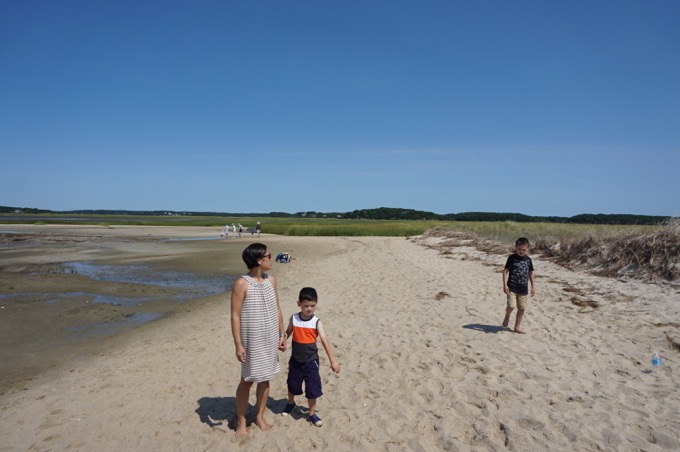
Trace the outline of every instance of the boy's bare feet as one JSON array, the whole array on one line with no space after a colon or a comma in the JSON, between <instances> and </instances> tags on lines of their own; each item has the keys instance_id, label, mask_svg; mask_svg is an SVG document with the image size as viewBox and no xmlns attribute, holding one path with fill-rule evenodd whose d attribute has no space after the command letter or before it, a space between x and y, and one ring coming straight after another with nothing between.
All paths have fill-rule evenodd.
<instances>
[{"instance_id":1,"label":"boy's bare feet","mask_svg":"<svg viewBox=\"0 0 680 452\"><path fill-rule=\"evenodd\" d=\"M526 332L525 331L518 328L516 328L513 330L515 333L522 334L526 334Z\"/></svg>"}]
</instances>

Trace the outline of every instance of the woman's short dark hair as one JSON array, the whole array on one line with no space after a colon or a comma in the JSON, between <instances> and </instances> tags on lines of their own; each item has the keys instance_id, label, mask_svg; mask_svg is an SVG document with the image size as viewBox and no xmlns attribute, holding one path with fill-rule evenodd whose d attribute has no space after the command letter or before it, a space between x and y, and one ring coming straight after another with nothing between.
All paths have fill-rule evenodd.
<instances>
[{"instance_id":1,"label":"woman's short dark hair","mask_svg":"<svg viewBox=\"0 0 680 452\"><path fill-rule=\"evenodd\" d=\"M259 266L258 260L263 259L265 255L267 247L261 243L253 243L244 249L242 254L242 258L244 262L249 270Z\"/></svg>"}]
</instances>

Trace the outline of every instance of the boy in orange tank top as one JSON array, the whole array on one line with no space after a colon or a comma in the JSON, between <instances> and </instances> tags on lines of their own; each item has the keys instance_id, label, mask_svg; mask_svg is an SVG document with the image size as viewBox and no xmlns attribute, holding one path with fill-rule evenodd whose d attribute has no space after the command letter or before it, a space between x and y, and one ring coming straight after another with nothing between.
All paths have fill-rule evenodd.
<instances>
[{"instance_id":1,"label":"boy in orange tank top","mask_svg":"<svg viewBox=\"0 0 680 452\"><path fill-rule=\"evenodd\" d=\"M308 400L309 412L308 421L320 428L324 423L315 412L317 398L323 395L319 367L319 360L317 344L317 338L321 341L330 361L331 369L336 373L340 373L340 366L334 356L321 321L314 313L318 302L318 296L316 290L310 287L306 287L300 290L298 304L300 312L291 316L286 332L286 337L292 337L292 351L289 363L289 372L287 381L288 389L288 403L282 414L289 415L295 408L295 396L303 393L302 388L303 382L305 386L305 395Z\"/></svg>"}]
</instances>

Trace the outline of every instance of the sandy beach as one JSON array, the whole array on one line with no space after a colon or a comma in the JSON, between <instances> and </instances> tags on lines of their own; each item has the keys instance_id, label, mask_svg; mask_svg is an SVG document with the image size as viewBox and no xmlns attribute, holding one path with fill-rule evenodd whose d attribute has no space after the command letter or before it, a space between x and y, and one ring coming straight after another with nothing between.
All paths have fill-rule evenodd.
<instances>
[{"instance_id":1,"label":"sandy beach","mask_svg":"<svg viewBox=\"0 0 680 452\"><path fill-rule=\"evenodd\" d=\"M266 418L273 428L264 432L252 423L247 439L235 439L233 424L239 370L229 326L229 292L214 293L184 302L168 316L114 336L91 341L74 356L68 343L47 366L40 366L40 350L35 351L36 367L0 394L0 451L95 450L105 451L350 450L476 451L499 450L526 451L649 451L680 450L680 384L673 371L678 362L677 333L680 322L680 293L676 287L602 277L565 269L534 255L538 294L532 299L523 325L529 334L520 335L500 327L506 305L500 278L506 255L490 255L434 237L389 238L371 237L286 237L263 234L260 239L273 253L288 251L294 256L290 264L274 264L284 318L296 312L296 296L301 286L314 286L319 292L318 312L343 371L335 375L321 352L321 372L325 395L317 403L324 427L311 427L302 407L291 416L279 416L286 403L285 370L290 351L280 355L283 371L272 383ZM42 242L3 243L0 249L0 293L21 292L40 293L50 286L59 292L73 292L72 284L89 292L137 294L137 285L90 281L82 275L45 271L56 264L86 260L111 265L138 263L202 275L230 275L245 270L239 252L255 239L208 240L220 234L216 228L189 228L2 225L16 234L42 236ZM132 307L80 308L74 304L66 310L73 315L129 318ZM664 361L659 373L650 372L652 351L660 352ZM0 316L22 316L4 299ZM17 338L22 329L18 326L2 334ZM170 241L189 237L197 240Z\"/></svg>"}]
</instances>

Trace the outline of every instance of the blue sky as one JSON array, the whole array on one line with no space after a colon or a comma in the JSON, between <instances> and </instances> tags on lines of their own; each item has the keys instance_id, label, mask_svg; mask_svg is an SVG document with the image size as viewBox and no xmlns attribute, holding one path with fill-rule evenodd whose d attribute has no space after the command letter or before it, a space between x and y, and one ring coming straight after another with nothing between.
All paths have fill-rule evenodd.
<instances>
[{"instance_id":1,"label":"blue sky","mask_svg":"<svg viewBox=\"0 0 680 452\"><path fill-rule=\"evenodd\" d=\"M680 214L680 2L674 1L295 1L6 1L0 3L0 205L58 210L89 209L174 210L256 213L313 211L340 212L381 207L399 207L443 213L475 211L570 216L582 213Z\"/></svg>"}]
</instances>

